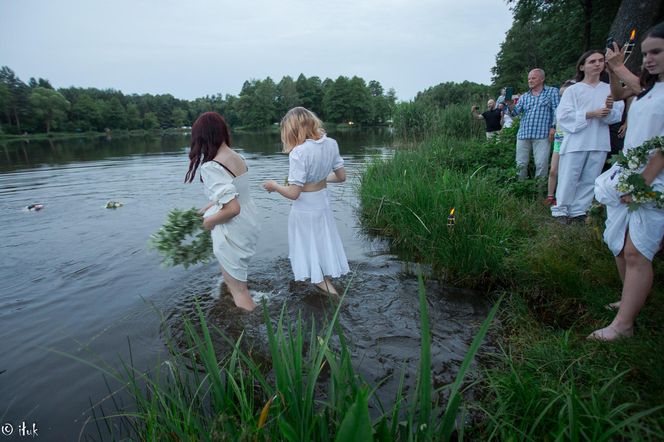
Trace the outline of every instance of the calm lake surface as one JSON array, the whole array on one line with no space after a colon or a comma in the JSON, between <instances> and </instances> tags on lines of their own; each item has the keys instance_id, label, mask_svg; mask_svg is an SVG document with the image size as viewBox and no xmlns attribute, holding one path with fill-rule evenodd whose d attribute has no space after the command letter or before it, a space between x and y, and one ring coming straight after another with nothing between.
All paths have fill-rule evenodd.
<instances>
[{"instance_id":1,"label":"calm lake surface","mask_svg":"<svg viewBox=\"0 0 664 442\"><path fill-rule=\"evenodd\" d=\"M131 138L0 144L0 217L2 224L0 251L0 424L9 423L16 429L24 422L29 429L35 423L41 440L75 440L86 433L98 438L89 409L109 395L100 370L91 364L116 368L129 358L129 341L136 369L154 368L166 356L164 329L178 333L184 316L194 310L194 299L200 299L208 320L234 336L244 329L249 340L263 341L259 315L239 315L220 288L220 274L216 262L188 268L162 268L159 254L147 249L149 236L159 229L170 209L199 207L206 203L200 183L182 184L188 165L188 136L170 136L161 138ZM388 253L386 242L365 236L358 224L356 191L360 175L367 162L392 155L390 134L385 131L349 131L329 134L338 140L349 178L347 183L330 186L333 210L353 273L339 281L339 286L350 285L340 321L353 350L355 366L370 383L395 373L377 393L386 404L392 402L402 369L413 379L419 356L419 325L417 279L406 269L410 267ZM288 315L294 317L300 309L305 315L322 318L333 311L328 302L307 284L294 284L287 256L287 218L290 206L286 199L263 191L260 184L268 179L283 181L289 167L277 134L235 134L234 147L247 158L251 175L253 196L262 216L262 231L249 274L249 287L257 298L265 299L274 318L286 301ZM432 323L434 378L437 386L451 381L479 324L486 316L487 304L472 293L439 286L436 282L427 283ZM122 201L123 208L105 209L107 200ZM30 212L24 208L33 203L45 204L42 211ZM104 408L113 411L109 401Z\"/></svg>"}]
</instances>

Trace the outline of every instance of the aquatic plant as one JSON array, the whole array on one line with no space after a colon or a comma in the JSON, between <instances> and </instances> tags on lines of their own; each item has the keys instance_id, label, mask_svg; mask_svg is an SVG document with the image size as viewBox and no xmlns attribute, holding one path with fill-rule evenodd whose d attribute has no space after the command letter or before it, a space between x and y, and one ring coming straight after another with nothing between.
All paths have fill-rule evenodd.
<instances>
[{"instance_id":1,"label":"aquatic plant","mask_svg":"<svg viewBox=\"0 0 664 442\"><path fill-rule=\"evenodd\" d=\"M283 309L275 325L264 309L270 358L268 366L255 362L250 353L240 349L241 338L233 344L230 354L220 356L215 353L213 339L226 339L220 330L208 327L204 314L197 305L197 321L185 319L186 345L183 351L170 339L168 345L170 356L153 372L138 372L129 360L118 372L92 363L121 386L109 395L115 412L103 412L86 424L96 426L99 438L104 439L109 432L113 438L129 437L144 440L233 440L342 441L449 440L456 428L464 379L497 311L498 303L493 307L471 344L452 385L437 389L433 388L431 368L431 339L424 284L420 275L419 300L421 319L421 356L414 395L405 395L403 377L393 406L372 420L369 411L376 386L371 386L356 373L351 360L349 348L337 320L343 298L326 326L319 333L314 323L306 333L301 315L294 321L286 320ZM119 391L128 394L134 404L123 408L116 399ZM443 389L449 389L447 404L442 408L441 400Z\"/></svg>"}]
</instances>

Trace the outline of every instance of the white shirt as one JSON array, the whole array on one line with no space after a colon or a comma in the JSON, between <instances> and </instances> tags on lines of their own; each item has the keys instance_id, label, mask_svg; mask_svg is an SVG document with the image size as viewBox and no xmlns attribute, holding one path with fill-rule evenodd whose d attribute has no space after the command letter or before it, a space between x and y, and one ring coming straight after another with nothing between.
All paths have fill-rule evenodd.
<instances>
[{"instance_id":1,"label":"white shirt","mask_svg":"<svg viewBox=\"0 0 664 442\"><path fill-rule=\"evenodd\" d=\"M610 151L610 137L608 125L620 122L625 104L621 101L615 102L611 111L605 118L586 118L586 112L594 111L605 107L605 101L610 92L610 85L600 82L594 86L580 82L569 87L565 92L562 97L556 113L557 122L566 134L559 150L561 155L569 152L590 151Z\"/></svg>"},{"instance_id":2,"label":"white shirt","mask_svg":"<svg viewBox=\"0 0 664 442\"><path fill-rule=\"evenodd\" d=\"M288 180L289 184L301 186L308 183L316 183L326 179L329 173L342 167L344 163L340 155L337 141L324 135L318 140L307 139L303 144L294 147L289 154L289 171Z\"/></svg>"},{"instance_id":3,"label":"white shirt","mask_svg":"<svg viewBox=\"0 0 664 442\"><path fill-rule=\"evenodd\" d=\"M624 150L626 151L631 148L640 146L646 141L657 136L664 136L664 82L657 82L649 92L638 100L633 100L628 113L627 126L627 132L625 137Z\"/></svg>"}]
</instances>

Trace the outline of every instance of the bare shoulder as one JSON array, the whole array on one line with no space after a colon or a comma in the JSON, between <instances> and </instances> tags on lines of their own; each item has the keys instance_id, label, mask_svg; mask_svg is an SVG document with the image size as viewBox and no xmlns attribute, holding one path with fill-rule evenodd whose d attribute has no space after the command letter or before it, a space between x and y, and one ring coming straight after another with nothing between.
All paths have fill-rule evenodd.
<instances>
[{"instance_id":1,"label":"bare shoulder","mask_svg":"<svg viewBox=\"0 0 664 442\"><path fill-rule=\"evenodd\" d=\"M220 152L217 156L217 160L224 164L224 165L231 170L235 176L243 175L247 170L245 162L242 156L236 152L231 148L227 148Z\"/></svg>"}]
</instances>

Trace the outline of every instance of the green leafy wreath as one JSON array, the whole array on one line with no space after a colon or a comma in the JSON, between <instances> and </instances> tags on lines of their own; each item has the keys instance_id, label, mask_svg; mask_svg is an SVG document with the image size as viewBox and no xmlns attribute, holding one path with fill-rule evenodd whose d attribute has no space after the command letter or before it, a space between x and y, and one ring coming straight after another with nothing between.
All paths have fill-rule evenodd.
<instances>
[{"instance_id":1,"label":"green leafy wreath","mask_svg":"<svg viewBox=\"0 0 664 442\"><path fill-rule=\"evenodd\" d=\"M193 208L188 210L173 209L167 216L167 221L156 233L151 236L149 243L151 247L159 251L163 256L163 264L167 266L182 265L186 268L193 265L210 261L213 257L213 251L211 234L203 228L202 218L197 209Z\"/></svg>"},{"instance_id":2,"label":"green leafy wreath","mask_svg":"<svg viewBox=\"0 0 664 442\"><path fill-rule=\"evenodd\" d=\"M630 194L632 197L632 202L628 203L629 209L631 211L637 210L642 204L653 203L656 208L664 208L664 195L661 191L657 191L651 186L646 184L641 172L648 161L653 150L659 150L659 153L655 152L654 154L664 155L664 137L659 136L646 141L642 145L628 150L626 154L621 152L615 161L621 168L616 189L622 194Z\"/></svg>"}]
</instances>

